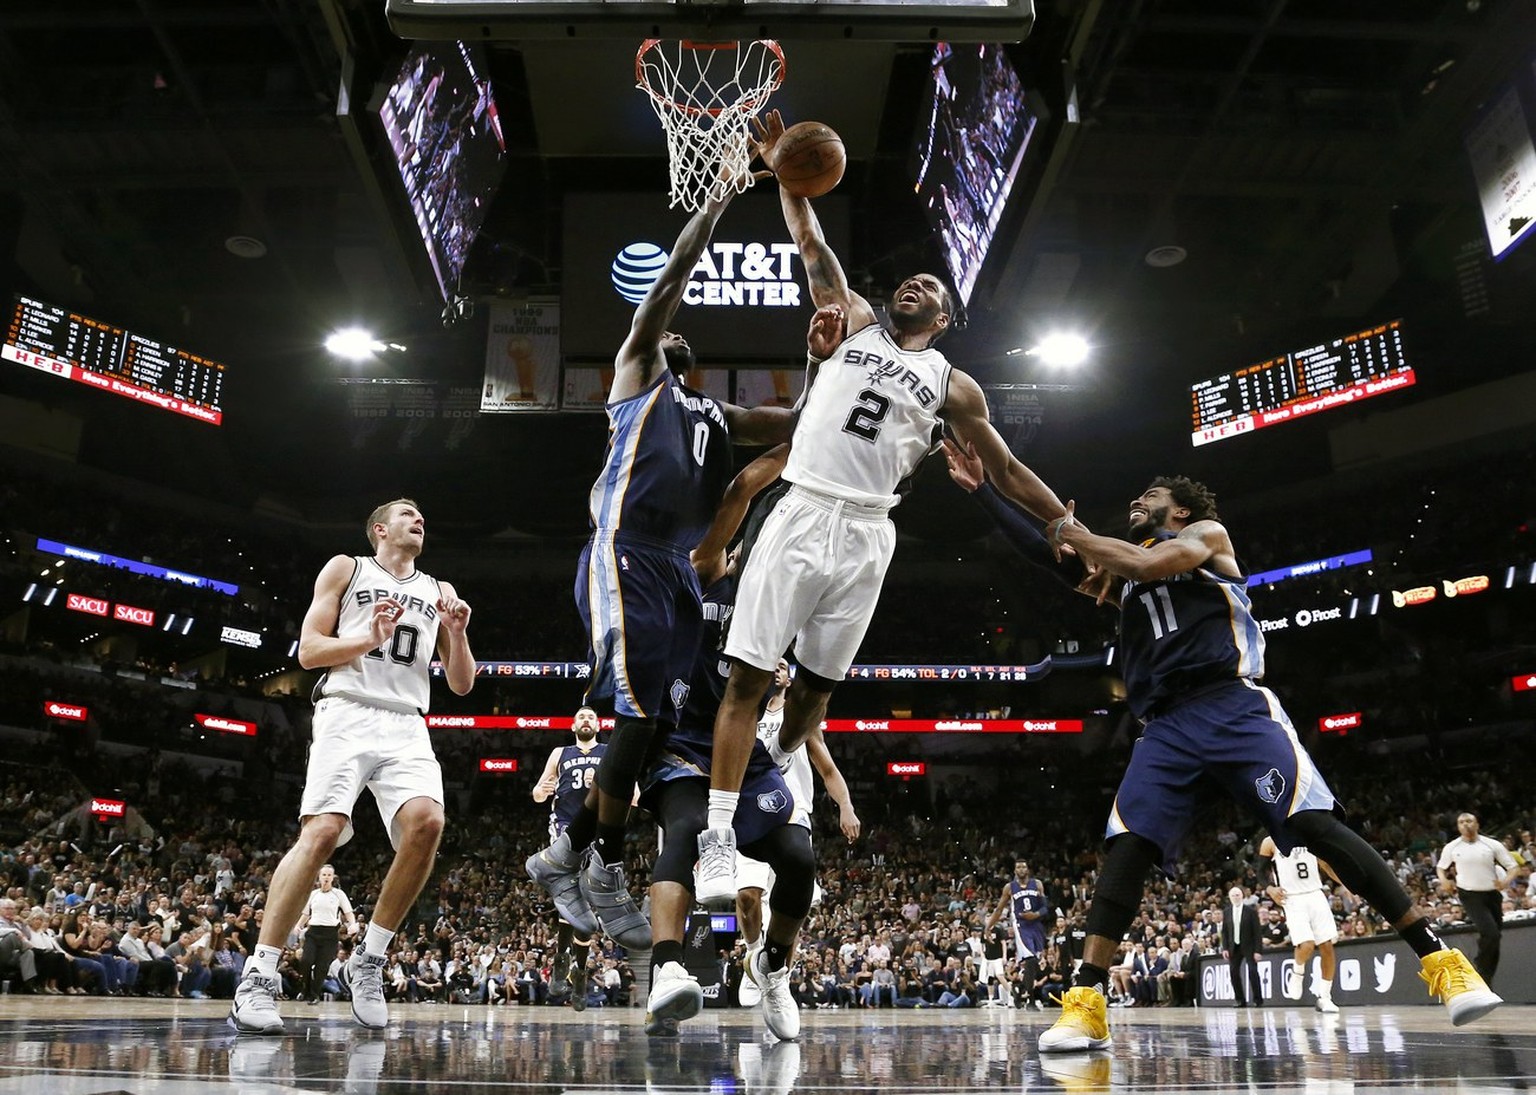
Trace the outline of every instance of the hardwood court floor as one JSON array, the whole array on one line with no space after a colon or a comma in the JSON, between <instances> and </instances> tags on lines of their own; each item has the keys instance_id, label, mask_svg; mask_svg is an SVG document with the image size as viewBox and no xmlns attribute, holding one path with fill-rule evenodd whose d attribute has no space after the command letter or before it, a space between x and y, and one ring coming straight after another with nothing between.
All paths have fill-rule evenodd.
<instances>
[{"instance_id":1,"label":"hardwood court floor","mask_svg":"<svg viewBox=\"0 0 1536 1095\"><path fill-rule=\"evenodd\" d=\"M1116 1010L1110 1014L1115 1045L1108 1053L1041 1059L1034 1041L1055 1015L1032 1010L808 1011L799 1043L767 1042L760 1018L750 1011L705 1011L671 1041L646 1038L638 1009L569 1010L415 1005L395 1008L390 1030L372 1033L354 1025L347 1004L283 1005L290 1032L282 1038L237 1038L224 1022L227 1003L14 996L0 997L0 1095L78 1095L129 1092L139 1095L270 1095L298 1092L399 1095L410 1092L667 1093L786 1095L791 1092L918 1093L1096 1091L1353 1095L1362 1091L1507 1093L1536 1086L1536 1007L1506 1007L1479 1023L1456 1031L1439 1007L1353 1009L1328 1018L1309 1010Z\"/></svg>"}]
</instances>

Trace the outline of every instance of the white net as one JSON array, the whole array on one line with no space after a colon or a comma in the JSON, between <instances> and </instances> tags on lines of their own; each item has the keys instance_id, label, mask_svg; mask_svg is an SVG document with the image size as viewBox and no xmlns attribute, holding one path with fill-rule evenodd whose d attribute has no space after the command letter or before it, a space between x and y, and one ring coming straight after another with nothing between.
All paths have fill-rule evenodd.
<instances>
[{"instance_id":1,"label":"white net","mask_svg":"<svg viewBox=\"0 0 1536 1095\"><path fill-rule=\"evenodd\" d=\"M709 200L722 198L729 190L742 191L751 185L749 132L750 122L782 82L785 69L783 53L776 41L709 43L647 39L635 57L637 85L646 92L666 134L670 167L670 203L694 211Z\"/></svg>"}]
</instances>

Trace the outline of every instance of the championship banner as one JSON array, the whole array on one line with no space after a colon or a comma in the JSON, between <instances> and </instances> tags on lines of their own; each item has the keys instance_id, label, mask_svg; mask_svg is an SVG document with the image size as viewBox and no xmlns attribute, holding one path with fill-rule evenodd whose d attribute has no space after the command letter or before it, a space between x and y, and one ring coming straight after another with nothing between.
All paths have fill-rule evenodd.
<instances>
[{"instance_id":1,"label":"championship banner","mask_svg":"<svg viewBox=\"0 0 1536 1095\"><path fill-rule=\"evenodd\" d=\"M764 405L787 408L792 408L798 400L804 384L804 373L799 370L743 370L736 371L735 398L733 402L742 407L753 407Z\"/></svg>"},{"instance_id":2,"label":"championship banner","mask_svg":"<svg viewBox=\"0 0 1536 1095\"><path fill-rule=\"evenodd\" d=\"M479 406L481 413L509 413L531 411L554 411L558 408L560 391L560 305L557 298L522 303L496 302L491 305L488 325L484 387Z\"/></svg>"},{"instance_id":3,"label":"championship banner","mask_svg":"<svg viewBox=\"0 0 1536 1095\"><path fill-rule=\"evenodd\" d=\"M1530 126L1515 85L1511 84L1503 88L1465 137L1465 146L1476 182L1492 258L1497 260L1536 227L1536 150Z\"/></svg>"}]
</instances>

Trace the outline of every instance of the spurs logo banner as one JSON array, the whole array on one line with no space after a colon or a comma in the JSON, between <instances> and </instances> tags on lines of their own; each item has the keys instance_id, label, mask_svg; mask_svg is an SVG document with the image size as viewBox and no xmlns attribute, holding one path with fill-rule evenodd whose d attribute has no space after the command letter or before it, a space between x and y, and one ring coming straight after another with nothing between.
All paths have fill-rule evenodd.
<instances>
[{"instance_id":1,"label":"spurs logo banner","mask_svg":"<svg viewBox=\"0 0 1536 1095\"><path fill-rule=\"evenodd\" d=\"M482 413L509 413L531 411L555 411L559 405L560 387L560 305L557 299L537 299L523 303L497 302L490 307L485 363L485 379L479 407Z\"/></svg>"}]
</instances>

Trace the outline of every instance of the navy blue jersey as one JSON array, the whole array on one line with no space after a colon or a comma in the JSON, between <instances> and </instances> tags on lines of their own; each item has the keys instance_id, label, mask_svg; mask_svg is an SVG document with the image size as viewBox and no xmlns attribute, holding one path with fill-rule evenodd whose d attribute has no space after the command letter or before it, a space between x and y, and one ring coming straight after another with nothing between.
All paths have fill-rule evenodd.
<instances>
[{"instance_id":1,"label":"navy blue jersey","mask_svg":"<svg viewBox=\"0 0 1536 1095\"><path fill-rule=\"evenodd\" d=\"M557 766L557 784L551 807L551 825L558 832L562 832L574 819L595 780L598 767L607 745L599 741L587 753L575 744L565 746L561 751Z\"/></svg>"},{"instance_id":2,"label":"navy blue jersey","mask_svg":"<svg viewBox=\"0 0 1536 1095\"><path fill-rule=\"evenodd\" d=\"M1140 583L1129 580L1122 589L1120 634L1123 668L1129 706L1137 717L1147 719L1191 692L1215 683L1242 678L1258 681L1263 675L1264 639L1253 614L1243 578L1230 578L1203 567L1166 578ZM1174 538L1174 533L1164 531L1148 543Z\"/></svg>"},{"instance_id":3,"label":"navy blue jersey","mask_svg":"<svg viewBox=\"0 0 1536 1095\"><path fill-rule=\"evenodd\" d=\"M1023 933L1043 933L1046 925L1043 915L1047 910L1048 904L1043 885L1038 879L1031 878L1028 882L1021 884L1016 878L1009 881L1013 920L1018 930ZM1035 920L1025 919L1024 913L1033 913L1042 914L1042 918Z\"/></svg>"},{"instance_id":4,"label":"navy blue jersey","mask_svg":"<svg viewBox=\"0 0 1536 1095\"><path fill-rule=\"evenodd\" d=\"M687 553L699 544L712 521L732 473L729 435L723 410L714 400L684 387L670 371L666 371L653 385L630 399L607 405L611 431L604 466L589 495L589 515L592 529L615 534L616 539L661 546Z\"/></svg>"},{"instance_id":5,"label":"navy blue jersey","mask_svg":"<svg viewBox=\"0 0 1536 1095\"><path fill-rule=\"evenodd\" d=\"M703 591L702 600L703 623L697 653L688 683L688 694L681 710L676 734L711 744L716 715L723 700L730 664L723 652L723 635L733 611L737 583L736 576L728 574L720 578Z\"/></svg>"}]
</instances>

